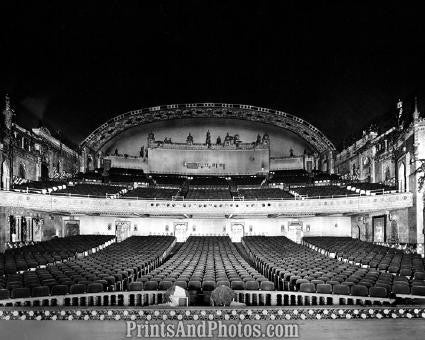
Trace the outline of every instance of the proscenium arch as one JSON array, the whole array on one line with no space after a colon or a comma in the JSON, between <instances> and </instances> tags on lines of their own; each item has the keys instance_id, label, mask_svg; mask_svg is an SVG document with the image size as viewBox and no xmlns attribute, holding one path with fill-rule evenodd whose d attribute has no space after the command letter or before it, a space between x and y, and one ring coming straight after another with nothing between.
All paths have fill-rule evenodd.
<instances>
[{"instance_id":1,"label":"proscenium arch","mask_svg":"<svg viewBox=\"0 0 425 340\"><path fill-rule=\"evenodd\" d=\"M300 118L290 114L281 111L248 105L238 104L212 103L194 103L190 104L176 104L152 107L127 112L117 116L107 121L96 129L86 138L80 144L82 148L86 147L92 151L97 152L110 140L126 130L136 126L160 121L189 118L227 118L244 120L269 124L291 131L305 140L320 154L327 152L336 150L332 142L318 129L311 124Z\"/></svg>"}]
</instances>

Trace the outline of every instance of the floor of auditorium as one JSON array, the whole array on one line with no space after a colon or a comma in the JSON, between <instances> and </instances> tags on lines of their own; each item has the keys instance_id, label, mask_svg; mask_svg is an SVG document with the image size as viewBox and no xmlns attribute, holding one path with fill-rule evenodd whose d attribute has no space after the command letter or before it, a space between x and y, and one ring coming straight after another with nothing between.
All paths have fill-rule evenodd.
<instances>
[{"instance_id":1,"label":"floor of auditorium","mask_svg":"<svg viewBox=\"0 0 425 340\"><path fill-rule=\"evenodd\" d=\"M349 340L362 339L387 340L398 339L422 339L425 332L425 322L422 320L409 320L405 319L395 320L385 319L387 320L318 320L298 321L299 329L299 339L332 340L351 339ZM111 339L126 339L126 324L122 321L74 321L70 322L66 321L23 321L0 321L0 335L2 339L21 339L44 340L55 340L60 339L64 340ZM265 323L265 321L261 321L258 323Z\"/></svg>"}]
</instances>

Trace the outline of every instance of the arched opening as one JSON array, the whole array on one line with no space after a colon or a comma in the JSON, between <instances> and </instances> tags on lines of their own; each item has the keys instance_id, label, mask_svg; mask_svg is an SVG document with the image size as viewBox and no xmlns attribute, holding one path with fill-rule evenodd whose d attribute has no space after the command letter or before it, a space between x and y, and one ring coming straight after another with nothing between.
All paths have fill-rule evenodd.
<instances>
[{"instance_id":1,"label":"arched opening","mask_svg":"<svg viewBox=\"0 0 425 340\"><path fill-rule=\"evenodd\" d=\"M41 180L47 180L49 177L49 172L47 164L43 162L41 165Z\"/></svg>"},{"instance_id":2,"label":"arched opening","mask_svg":"<svg viewBox=\"0 0 425 340\"><path fill-rule=\"evenodd\" d=\"M19 165L18 174L19 178L25 179L26 177L26 173L24 165L22 163Z\"/></svg>"},{"instance_id":3,"label":"arched opening","mask_svg":"<svg viewBox=\"0 0 425 340\"><path fill-rule=\"evenodd\" d=\"M406 191L406 168L404 162L400 163L398 170L398 190L403 192Z\"/></svg>"},{"instance_id":4,"label":"arched opening","mask_svg":"<svg viewBox=\"0 0 425 340\"><path fill-rule=\"evenodd\" d=\"M9 190L10 188L10 172L9 165L7 160L4 160L1 167L1 189L5 190Z\"/></svg>"}]
</instances>

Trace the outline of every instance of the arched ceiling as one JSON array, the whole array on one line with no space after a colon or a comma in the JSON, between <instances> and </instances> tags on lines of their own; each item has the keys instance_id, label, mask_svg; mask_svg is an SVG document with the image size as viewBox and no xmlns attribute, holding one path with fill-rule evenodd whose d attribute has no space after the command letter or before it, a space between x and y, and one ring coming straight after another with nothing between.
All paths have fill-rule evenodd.
<instances>
[{"instance_id":1,"label":"arched ceiling","mask_svg":"<svg viewBox=\"0 0 425 340\"><path fill-rule=\"evenodd\" d=\"M133 127L145 124L161 121L188 118L217 118L238 119L269 124L288 130L296 134L308 142L317 152L322 153L328 151L334 151L335 147L331 141L318 129L304 120L293 115L280 111L248 105L238 104L208 103L196 103L192 104L177 104L153 107L127 112L117 116L109 120L97 128L86 138L81 142L81 147L86 147L95 152L99 151L103 145L124 131Z\"/></svg>"}]
</instances>

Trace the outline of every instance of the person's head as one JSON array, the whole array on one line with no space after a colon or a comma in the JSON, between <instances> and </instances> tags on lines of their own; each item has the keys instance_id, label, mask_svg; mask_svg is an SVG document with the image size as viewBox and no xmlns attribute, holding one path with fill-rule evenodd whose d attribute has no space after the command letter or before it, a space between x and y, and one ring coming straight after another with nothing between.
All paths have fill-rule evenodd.
<instances>
[{"instance_id":1,"label":"person's head","mask_svg":"<svg viewBox=\"0 0 425 340\"><path fill-rule=\"evenodd\" d=\"M227 286L223 285L217 287L212 291L211 296L211 301L214 306L230 306L231 302L232 302L235 296L235 294L232 289Z\"/></svg>"},{"instance_id":2,"label":"person's head","mask_svg":"<svg viewBox=\"0 0 425 340\"><path fill-rule=\"evenodd\" d=\"M179 301L181 298L185 298L187 297L186 290L181 287L174 285L173 286L169 288L166 292L164 296L165 298L165 302L169 303L174 306L179 306Z\"/></svg>"}]
</instances>

